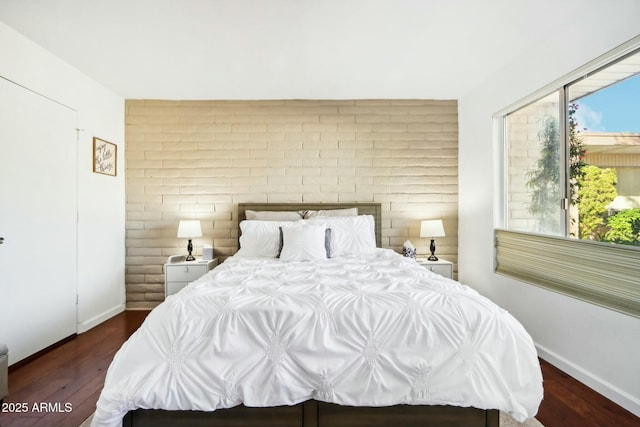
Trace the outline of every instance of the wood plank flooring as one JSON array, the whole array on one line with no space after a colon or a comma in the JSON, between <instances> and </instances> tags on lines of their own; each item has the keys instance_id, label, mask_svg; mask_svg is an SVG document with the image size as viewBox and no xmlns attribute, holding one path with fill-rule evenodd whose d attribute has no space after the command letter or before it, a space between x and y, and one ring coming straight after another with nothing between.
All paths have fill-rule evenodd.
<instances>
[{"instance_id":1,"label":"wood plank flooring","mask_svg":"<svg viewBox=\"0 0 640 427\"><path fill-rule=\"evenodd\" d=\"M107 369L115 353L126 339L138 328L148 313L147 311L126 311L107 321L17 368L10 367L9 378L9 395L5 401L7 408L15 411L0 413L0 427L55 426L76 427L93 412L103 384ZM58 411L33 411L33 406L42 403L60 404L63 408ZM27 412L16 412L11 403L27 407ZM66 412L64 406L71 403L71 411Z\"/></svg>"},{"instance_id":2,"label":"wood plank flooring","mask_svg":"<svg viewBox=\"0 0 640 427\"><path fill-rule=\"evenodd\" d=\"M10 392L4 409L26 406L26 412L0 412L0 427L56 426L76 427L94 411L96 402L102 388L107 369L115 353L122 344L140 325L149 312L143 311L127 311L20 366L10 368L9 379ZM640 427L640 419L577 381L546 362L541 361L543 371L545 396L536 418L547 427ZM38 409L42 402L48 406L41 411L34 410L34 403Z\"/></svg>"}]
</instances>

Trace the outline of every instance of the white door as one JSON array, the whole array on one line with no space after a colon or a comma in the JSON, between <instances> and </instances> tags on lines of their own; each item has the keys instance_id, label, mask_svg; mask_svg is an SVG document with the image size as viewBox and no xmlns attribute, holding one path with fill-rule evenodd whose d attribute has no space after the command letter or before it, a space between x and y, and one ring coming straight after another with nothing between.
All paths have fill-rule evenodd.
<instances>
[{"instance_id":1,"label":"white door","mask_svg":"<svg viewBox=\"0 0 640 427\"><path fill-rule=\"evenodd\" d=\"M9 346L10 365L76 332L77 160L76 112L53 101L8 81L0 78L0 236L4 239L0 247L0 341Z\"/></svg>"}]
</instances>

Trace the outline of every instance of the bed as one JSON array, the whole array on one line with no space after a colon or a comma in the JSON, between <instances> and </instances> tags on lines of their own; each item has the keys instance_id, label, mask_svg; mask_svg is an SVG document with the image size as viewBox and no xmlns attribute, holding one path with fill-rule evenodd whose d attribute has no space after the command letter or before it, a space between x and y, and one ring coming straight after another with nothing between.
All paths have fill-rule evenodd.
<instances>
[{"instance_id":1,"label":"bed","mask_svg":"<svg viewBox=\"0 0 640 427\"><path fill-rule=\"evenodd\" d=\"M534 416L542 397L542 379L535 349L529 335L508 313L464 285L434 274L389 249L380 249L381 210L378 204L240 204L238 209L240 250L237 254L154 309L137 332L122 346L110 366L92 426L235 426L358 427L389 426L498 427L500 409L521 420Z\"/></svg>"}]
</instances>

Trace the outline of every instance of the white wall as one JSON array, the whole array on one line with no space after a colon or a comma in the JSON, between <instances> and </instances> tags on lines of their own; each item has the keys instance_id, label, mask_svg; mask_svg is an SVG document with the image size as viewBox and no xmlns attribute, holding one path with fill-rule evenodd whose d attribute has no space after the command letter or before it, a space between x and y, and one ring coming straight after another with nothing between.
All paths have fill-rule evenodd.
<instances>
[{"instance_id":1,"label":"white wall","mask_svg":"<svg viewBox=\"0 0 640 427\"><path fill-rule=\"evenodd\" d=\"M91 79L4 24L0 21L0 51L3 57L0 63L0 76L8 79L66 105L78 111L80 132L78 155L78 297L77 326L78 332L83 332L112 316L124 310L125 210L124 171L124 99ZM94 135L118 145L118 177L100 175L92 173L92 139ZM55 242L40 241L40 246L34 248L34 256L66 256L56 252ZM117 63L104 65L118 67Z\"/></svg>"},{"instance_id":2,"label":"white wall","mask_svg":"<svg viewBox=\"0 0 640 427\"><path fill-rule=\"evenodd\" d=\"M500 179L498 171L500 149L495 142L492 118L493 114L637 35L640 2L617 2L617 9L606 2L585 2L585 9L575 13L580 17L569 17L563 28L550 28L549 36L459 100L460 145L459 150L459 279L491 298L518 318L534 338L542 357L640 416L640 319L622 314L500 276L493 273L493 231Z\"/></svg>"}]
</instances>

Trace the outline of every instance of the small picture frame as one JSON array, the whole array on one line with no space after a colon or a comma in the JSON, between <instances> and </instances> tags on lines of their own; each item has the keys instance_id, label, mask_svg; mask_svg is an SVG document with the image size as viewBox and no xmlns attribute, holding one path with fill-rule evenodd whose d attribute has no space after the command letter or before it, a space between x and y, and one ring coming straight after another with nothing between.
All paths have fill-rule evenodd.
<instances>
[{"instance_id":1,"label":"small picture frame","mask_svg":"<svg viewBox=\"0 0 640 427\"><path fill-rule=\"evenodd\" d=\"M93 136L93 172L106 175L115 176L117 175L117 145Z\"/></svg>"}]
</instances>

